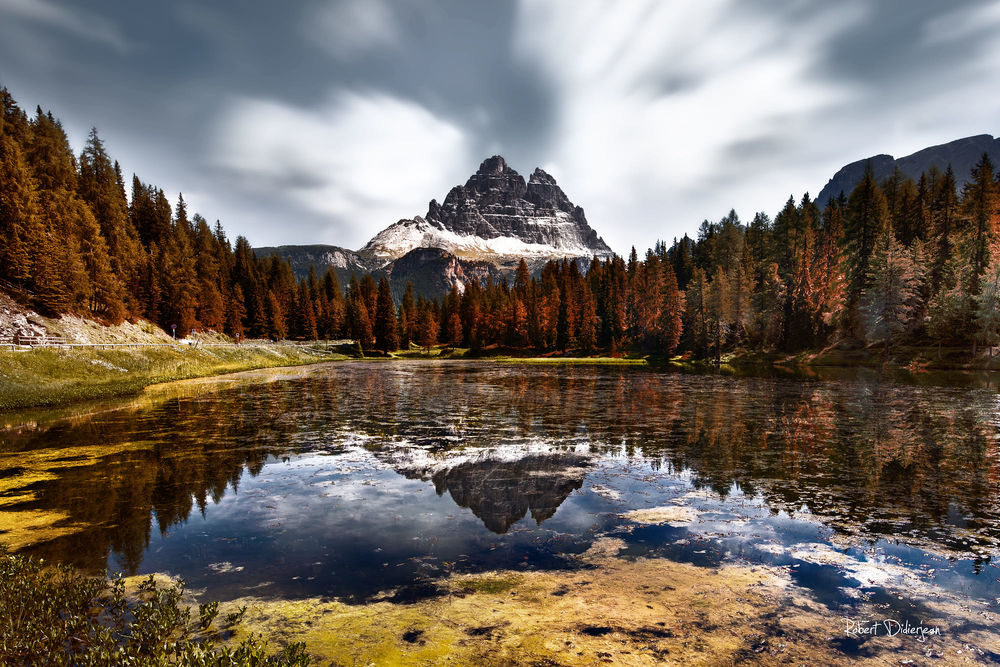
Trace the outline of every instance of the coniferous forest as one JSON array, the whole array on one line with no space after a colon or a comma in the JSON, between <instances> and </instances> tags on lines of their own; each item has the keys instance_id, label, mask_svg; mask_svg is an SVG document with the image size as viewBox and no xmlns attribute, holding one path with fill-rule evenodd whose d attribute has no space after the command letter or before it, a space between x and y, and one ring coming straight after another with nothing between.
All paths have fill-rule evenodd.
<instances>
[{"instance_id":1,"label":"coniferous forest","mask_svg":"<svg viewBox=\"0 0 1000 667\"><path fill-rule=\"evenodd\" d=\"M183 335L200 327L236 336L303 339L354 338L367 349L392 350L414 344L425 347L443 343L480 350L492 346L542 351L675 353L681 350L716 359L731 349L790 351L819 348L841 341L881 345L888 355L896 344L979 347L1000 344L1000 175L985 154L959 192L952 169L926 171L916 183L899 172L878 183L870 170L852 191L824 203L791 197L773 219L761 212L746 224L733 212L717 222L702 222L696 237L658 243L640 259L634 248L628 259L592 260L584 273L575 261L550 262L535 276L523 261L510 280L455 288L440 301L425 299L409 286L397 305L385 277L355 276L344 290L332 270L297 281L289 264L275 257L257 258L243 236L230 243L221 227L188 210L180 194L172 207L163 190L134 176L129 185L94 129L76 156L59 121L49 112L25 113L5 89L0 89L0 279L4 288L44 314L72 313L111 323L142 317Z\"/></svg>"}]
</instances>

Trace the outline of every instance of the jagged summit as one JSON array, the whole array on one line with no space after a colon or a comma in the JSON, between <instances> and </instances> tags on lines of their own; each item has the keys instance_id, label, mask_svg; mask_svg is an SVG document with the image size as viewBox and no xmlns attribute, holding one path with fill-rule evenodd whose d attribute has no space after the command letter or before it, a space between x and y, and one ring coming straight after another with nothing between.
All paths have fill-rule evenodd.
<instances>
[{"instance_id":1,"label":"jagged summit","mask_svg":"<svg viewBox=\"0 0 1000 667\"><path fill-rule=\"evenodd\" d=\"M611 250L588 224L583 209L571 202L552 176L536 167L528 182L498 154L483 161L476 172L461 186L452 187L441 204L432 199L425 216L401 220L377 234L358 254L389 262L418 247L439 247L465 259L483 259L499 263L516 261L523 257L531 259L574 257L611 256Z\"/></svg>"}]
</instances>

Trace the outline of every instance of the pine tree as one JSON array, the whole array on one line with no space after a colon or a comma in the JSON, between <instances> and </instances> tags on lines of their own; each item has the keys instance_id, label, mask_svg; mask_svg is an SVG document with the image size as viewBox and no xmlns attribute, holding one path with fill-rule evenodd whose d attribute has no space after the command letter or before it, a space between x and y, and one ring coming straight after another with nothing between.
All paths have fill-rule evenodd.
<instances>
[{"instance_id":1,"label":"pine tree","mask_svg":"<svg viewBox=\"0 0 1000 667\"><path fill-rule=\"evenodd\" d=\"M0 88L0 238L4 239L0 247L0 276L20 286L27 286L32 274L29 234L38 233L37 208L35 184L24 158L22 142L27 134L27 120L5 88Z\"/></svg>"},{"instance_id":2,"label":"pine tree","mask_svg":"<svg viewBox=\"0 0 1000 667\"><path fill-rule=\"evenodd\" d=\"M927 308L928 321L927 326L928 332L937 343L939 358L942 344L946 342L953 342L959 339L963 332L967 331L973 315L972 309L973 299L965 290L971 268L963 256L953 256L945 266L941 274L941 285L931 298Z\"/></svg>"},{"instance_id":3,"label":"pine tree","mask_svg":"<svg viewBox=\"0 0 1000 667\"><path fill-rule=\"evenodd\" d=\"M883 340L885 356L888 360L891 341L906 330L917 307L921 276L907 249L901 246L890 228L885 228L876 241L866 288L862 295L861 312L868 340Z\"/></svg>"},{"instance_id":4,"label":"pine tree","mask_svg":"<svg viewBox=\"0 0 1000 667\"><path fill-rule=\"evenodd\" d=\"M989 346L989 355L992 359L992 348L1000 342L1000 247L995 241L991 247L990 258L981 277L978 293L975 297L976 313L977 335L980 341Z\"/></svg>"},{"instance_id":5,"label":"pine tree","mask_svg":"<svg viewBox=\"0 0 1000 667\"><path fill-rule=\"evenodd\" d=\"M589 289L584 289L582 293L581 314L579 331L577 335L578 343L581 349L588 353L592 352L595 348L597 344L597 337L598 327L597 314L593 295Z\"/></svg>"},{"instance_id":6,"label":"pine tree","mask_svg":"<svg viewBox=\"0 0 1000 667\"><path fill-rule=\"evenodd\" d=\"M943 176L933 179L933 194L929 212L930 224L932 228L931 265L930 279L932 293L937 293L941 284L945 265L951 260L954 250L954 233L956 229L958 201L953 170L949 165Z\"/></svg>"},{"instance_id":7,"label":"pine tree","mask_svg":"<svg viewBox=\"0 0 1000 667\"><path fill-rule=\"evenodd\" d=\"M132 288L137 285L141 266L143 262L143 253L137 233L129 220L128 208L120 180L120 169L111 160L95 128L91 130L87 142L79 160L78 192L87 204L100 227L100 232L106 242L111 271L119 282ZM129 313L138 313L140 307L133 295L133 289L122 289L121 297L124 301L123 305Z\"/></svg>"},{"instance_id":8,"label":"pine tree","mask_svg":"<svg viewBox=\"0 0 1000 667\"><path fill-rule=\"evenodd\" d=\"M437 344L439 335L437 318L430 305L421 297L417 307L418 327L417 343L425 349L427 354L429 355L431 347Z\"/></svg>"},{"instance_id":9,"label":"pine tree","mask_svg":"<svg viewBox=\"0 0 1000 667\"><path fill-rule=\"evenodd\" d=\"M729 281L721 265L716 267L712 280L707 287L707 294L705 298L707 313L706 319L712 337L714 341L716 363L721 362L721 350L731 317L731 305Z\"/></svg>"},{"instance_id":10,"label":"pine tree","mask_svg":"<svg viewBox=\"0 0 1000 667\"><path fill-rule=\"evenodd\" d=\"M375 346L386 354L399 348L398 333L398 323L396 317L396 311L388 280L384 275L380 280L378 286L376 309L376 317L374 325Z\"/></svg>"},{"instance_id":11,"label":"pine tree","mask_svg":"<svg viewBox=\"0 0 1000 667\"><path fill-rule=\"evenodd\" d=\"M275 341L279 341L287 338L288 333L287 320L287 314L282 297L274 290L272 289L267 291L267 303L266 301L269 330L268 334L271 339Z\"/></svg>"},{"instance_id":12,"label":"pine tree","mask_svg":"<svg viewBox=\"0 0 1000 667\"><path fill-rule=\"evenodd\" d=\"M411 342L416 342L418 335L419 324L415 296L415 292L412 282L408 282L404 292L400 307L399 327L401 348L408 348Z\"/></svg>"},{"instance_id":13,"label":"pine tree","mask_svg":"<svg viewBox=\"0 0 1000 667\"><path fill-rule=\"evenodd\" d=\"M295 310L296 336L308 340L316 340L318 336L317 319L313 303L313 299L307 281L303 281L299 285L296 298Z\"/></svg>"},{"instance_id":14,"label":"pine tree","mask_svg":"<svg viewBox=\"0 0 1000 667\"><path fill-rule=\"evenodd\" d=\"M375 341L371 321L368 316L368 309L359 294L352 294L347 300L347 319L349 323L351 337L359 342L363 350L369 350L374 349Z\"/></svg>"},{"instance_id":15,"label":"pine tree","mask_svg":"<svg viewBox=\"0 0 1000 667\"><path fill-rule=\"evenodd\" d=\"M238 339L244 335L244 321L246 317L246 307L242 289L239 284L233 282L226 303L226 318L225 329L226 333Z\"/></svg>"},{"instance_id":16,"label":"pine tree","mask_svg":"<svg viewBox=\"0 0 1000 667\"><path fill-rule=\"evenodd\" d=\"M676 278L670 265L666 263L664 267L663 294L663 306L661 311L659 328L660 332L660 339L659 344L662 351L668 355L672 355L679 345L682 333L682 318L684 310L684 295L678 288Z\"/></svg>"},{"instance_id":17,"label":"pine tree","mask_svg":"<svg viewBox=\"0 0 1000 667\"><path fill-rule=\"evenodd\" d=\"M686 307L684 328L690 333L690 346L702 353L708 353L708 285L704 272L700 267L696 267L687 288L684 299Z\"/></svg>"},{"instance_id":18,"label":"pine tree","mask_svg":"<svg viewBox=\"0 0 1000 667\"><path fill-rule=\"evenodd\" d=\"M972 275L975 293L980 288L979 279L983 274L990 256L990 249L997 237L997 226L1000 215L1000 194L993 175L993 166L988 154L984 153L972 172L972 180L964 186L962 204L963 212L969 221L972 244L971 253Z\"/></svg>"},{"instance_id":19,"label":"pine tree","mask_svg":"<svg viewBox=\"0 0 1000 667\"><path fill-rule=\"evenodd\" d=\"M888 226L888 209L883 195L876 183L871 163L866 164L864 176L851 193L847 206L844 224L846 242L845 251L845 272L847 283L846 299L849 318L853 319L863 291L868 287L871 275L869 265L876 241Z\"/></svg>"}]
</instances>

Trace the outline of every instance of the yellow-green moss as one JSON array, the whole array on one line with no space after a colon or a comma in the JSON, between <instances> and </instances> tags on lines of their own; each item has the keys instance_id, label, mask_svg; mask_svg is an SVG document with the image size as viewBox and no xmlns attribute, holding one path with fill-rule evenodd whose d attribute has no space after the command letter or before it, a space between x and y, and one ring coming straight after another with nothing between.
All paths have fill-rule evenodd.
<instances>
[{"instance_id":1,"label":"yellow-green moss","mask_svg":"<svg viewBox=\"0 0 1000 667\"><path fill-rule=\"evenodd\" d=\"M753 664L843 664L880 665L910 659L920 661L928 649L951 659L974 655L962 644L971 638L945 635L920 643L905 637L876 637L866 644L871 653L851 658L837 652L837 639L843 635L842 621L794 587L783 569L729 565L713 569L655 559L626 560L613 556L622 545L618 540L603 540L581 558L588 568L571 572L497 572L471 576L456 576L442 583L448 594L409 605L380 601L365 605L348 605L328 600L268 600L245 598L222 604L222 613L247 605L243 634L256 631L279 645L302 640L317 664L358 665L598 665L602 664L643 665L669 664L728 665L743 661ZM971 636L988 645L995 637ZM969 619L956 618L956 626Z\"/></svg>"}]
</instances>

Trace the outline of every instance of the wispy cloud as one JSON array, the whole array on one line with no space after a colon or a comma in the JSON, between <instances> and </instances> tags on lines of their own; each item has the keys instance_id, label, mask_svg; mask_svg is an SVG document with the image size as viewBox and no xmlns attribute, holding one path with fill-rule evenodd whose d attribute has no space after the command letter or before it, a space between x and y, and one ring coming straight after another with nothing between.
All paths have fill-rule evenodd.
<instances>
[{"instance_id":1,"label":"wispy cloud","mask_svg":"<svg viewBox=\"0 0 1000 667\"><path fill-rule=\"evenodd\" d=\"M738 187L742 178L760 187L762 178L775 179L781 169L762 175L760 165L777 166L788 153L776 150L807 132L807 117L852 94L848 87L814 80L809 76L819 41L858 17L843 13L832 16L819 15L800 34L789 33L787 25L775 16L740 14L739 3L714 2L695 5L688 3L575 1L570 5L530 0L522 3L516 43L518 56L544 68L560 102L550 166L569 192L582 193L590 218L619 250L635 241L635 227L693 228L701 217L719 217L731 206L759 206L770 210L776 202L773 185L755 194ZM798 189L804 185L800 174L786 185ZM758 165L755 173L737 173L749 163ZM719 189L713 194L702 190L707 182ZM724 174L732 181L723 187L720 175Z\"/></svg>"},{"instance_id":2,"label":"wispy cloud","mask_svg":"<svg viewBox=\"0 0 1000 667\"><path fill-rule=\"evenodd\" d=\"M127 52L131 45L114 23L106 18L82 9L66 7L47 0L0 0L0 16L6 16L8 20L26 22L52 28L109 46L121 53Z\"/></svg>"},{"instance_id":3,"label":"wispy cloud","mask_svg":"<svg viewBox=\"0 0 1000 667\"><path fill-rule=\"evenodd\" d=\"M305 14L304 34L317 45L338 59L348 60L369 50L391 48L398 44L401 31L395 14L385 0L341 0L330 2Z\"/></svg>"},{"instance_id":4,"label":"wispy cloud","mask_svg":"<svg viewBox=\"0 0 1000 667\"><path fill-rule=\"evenodd\" d=\"M236 100L218 117L218 139L213 149L217 166L237 176L246 190L267 194L347 226L350 233L342 243L360 242L396 220L424 212L428 199L441 196L453 183L449 180L469 162L467 138L461 129L438 118L416 103L381 93L340 92L330 96L320 107L307 110L275 101L248 98Z\"/></svg>"}]
</instances>

